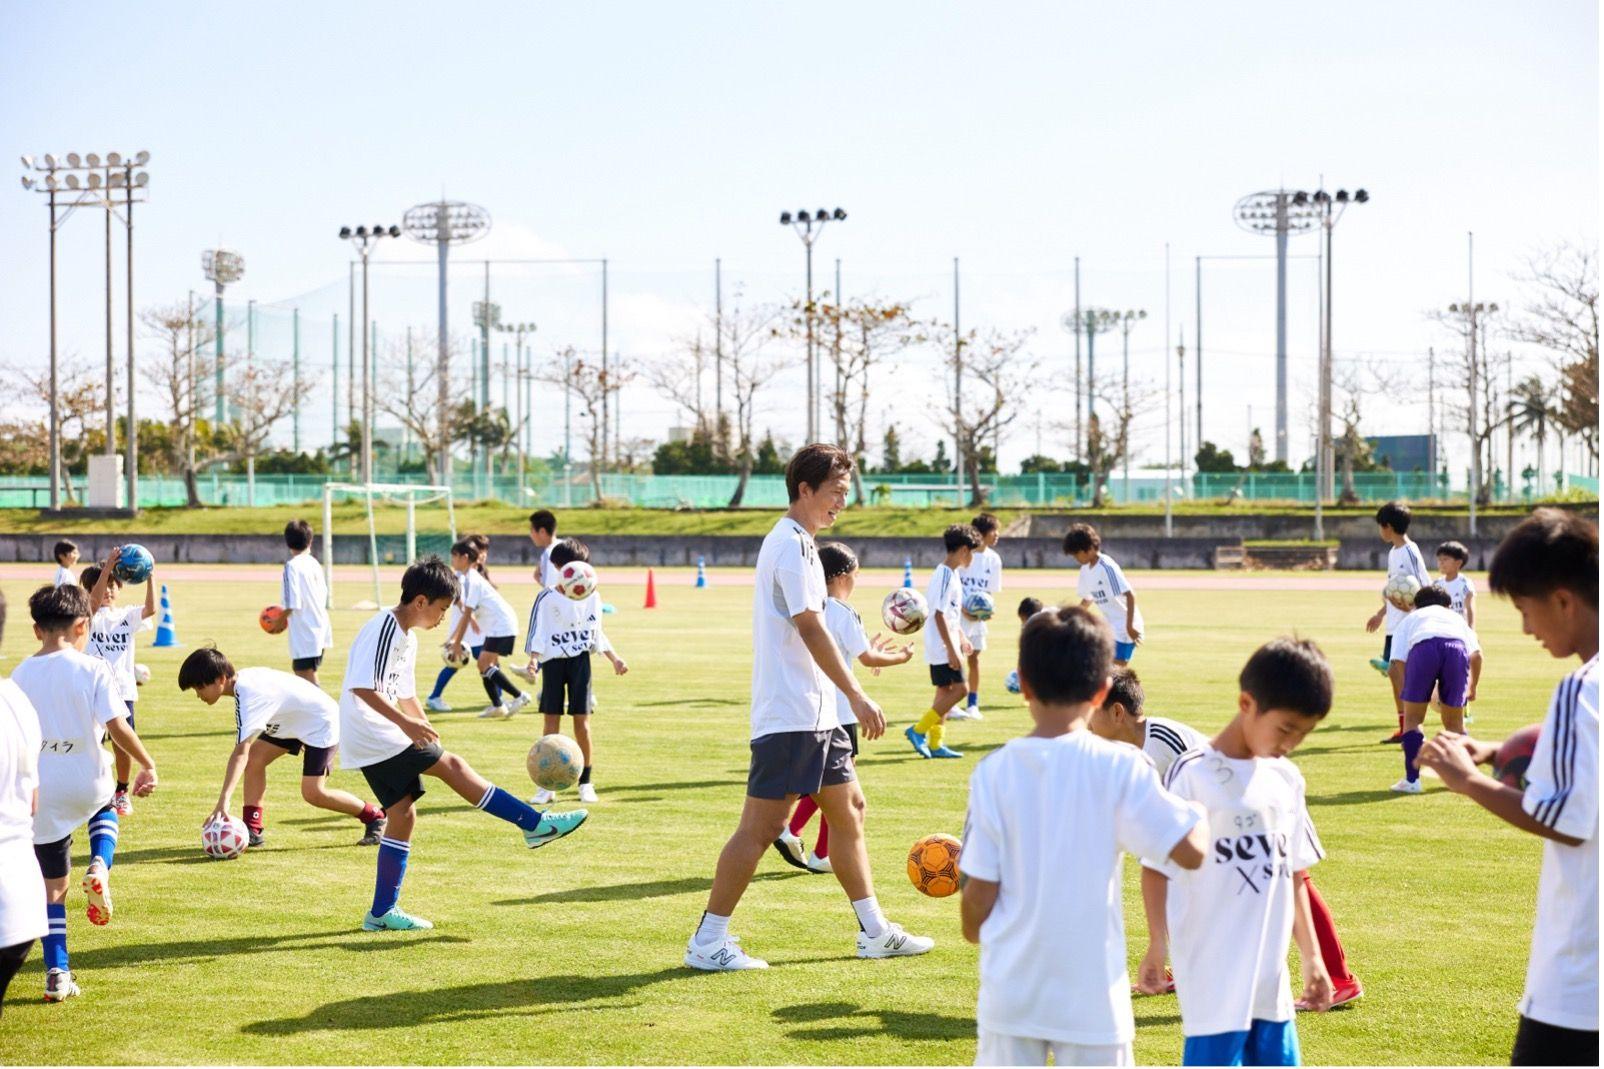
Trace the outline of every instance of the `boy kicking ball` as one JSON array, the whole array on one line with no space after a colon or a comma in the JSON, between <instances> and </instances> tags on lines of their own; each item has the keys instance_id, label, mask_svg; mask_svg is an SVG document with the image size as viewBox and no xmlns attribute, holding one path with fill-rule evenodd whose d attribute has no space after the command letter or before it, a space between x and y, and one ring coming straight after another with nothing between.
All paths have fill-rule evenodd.
<instances>
[{"instance_id":1,"label":"boy kicking ball","mask_svg":"<svg viewBox=\"0 0 1604 1069\"><path fill-rule=\"evenodd\" d=\"M474 806L520 828L527 846L534 849L576 831L588 814L582 809L560 814L534 810L515 796L483 779L460 757L444 750L417 697L415 674L417 639L414 630L435 628L460 592L455 575L438 557L430 556L409 566L402 578L400 603L370 618L352 642L341 690L339 751L342 767L360 768L388 819L387 834L380 841L372 905L361 926L368 931L429 929L433 923L407 914L397 903L405 874L416 817L415 803L426 793L421 776L436 777Z\"/></svg>"},{"instance_id":2,"label":"boy kicking ball","mask_svg":"<svg viewBox=\"0 0 1604 1069\"><path fill-rule=\"evenodd\" d=\"M965 660L973 651L961 628L962 585L958 572L969 565L982 540L971 524L951 525L943 534L944 560L934 568L926 595L930 615L925 628L925 652L931 681L935 688L931 707L904 733L915 752L924 758L961 758L963 754L944 745L944 726L950 712L966 694L964 671Z\"/></svg>"},{"instance_id":3,"label":"boy kicking ball","mask_svg":"<svg viewBox=\"0 0 1604 1069\"><path fill-rule=\"evenodd\" d=\"M301 796L309 805L355 817L365 828L358 845L378 845L385 831L385 814L376 806L327 784L339 735L339 705L319 688L300 676L260 667L237 670L216 648L200 648L191 653L179 668L179 691L192 691L209 707L226 697L233 699L237 741L226 765L224 779L215 808L202 825L228 815L233 793L243 776L246 802L243 812L250 847L262 846L265 820L265 798L268 766L282 756L302 754Z\"/></svg>"}]
</instances>

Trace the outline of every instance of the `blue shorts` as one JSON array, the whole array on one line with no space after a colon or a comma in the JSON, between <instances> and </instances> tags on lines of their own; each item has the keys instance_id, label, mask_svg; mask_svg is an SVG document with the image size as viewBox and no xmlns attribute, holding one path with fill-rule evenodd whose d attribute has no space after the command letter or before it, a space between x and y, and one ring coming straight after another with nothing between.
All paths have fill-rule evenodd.
<instances>
[{"instance_id":1,"label":"blue shorts","mask_svg":"<svg viewBox=\"0 0 1604 1069\"><path fill-rule=\"evenodd\" d=\"M1136 649L1136 642L1120 642L1116 641L1114 645L1114 660L1120 662L1128 662L1132 657Z\"/></svg>"},{"instance_id":2,"label":"blue shorts","mask_svg":"<svg viewBox=\"0 0 1604 1069\"><path fill-rule=\"evenodd\" d=\"M1182 1064L1190 1066L1301 1066L1301 1055L1295 1024L1292 1020L1276 1022L1254 1019L1248 1031L1235 1031L1202 1036L1186 1036L1184 1042Z\"/></svg>"}]
</instances>

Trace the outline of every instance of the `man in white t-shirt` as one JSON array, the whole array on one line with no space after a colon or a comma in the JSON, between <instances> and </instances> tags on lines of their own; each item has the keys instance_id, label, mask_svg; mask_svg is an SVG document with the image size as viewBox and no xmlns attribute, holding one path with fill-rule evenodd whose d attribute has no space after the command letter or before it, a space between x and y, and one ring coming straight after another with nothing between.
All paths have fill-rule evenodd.
<instances>
[{"instance_id":1,"label":"man in white t-shirt","mask_svg":"<svg viewBox=\"0 0 1604 1069\"><path fill-rule=\"evenodd\" d=\"M1145 626L1134 591L1118 563L1102 550L1099 533L1088 524L1078 523L1070 526L1063 543L1063 551L1080 565L1076 588L1083 608L1096 605L1108 621L1114 633L1114 664L1121 667L1129 662L1142 639Z\"/></svg>"},{"instance_id":2,"label":"man in white t-shirt","mask_svg":"<svg viewBox=\"0 0 1604 1069\"><path fill-rule=\"evenodd\" d=\"M281 607L285 611L273 634L288 631L293 673L315 685L325 652L332 646L332 627L328 612L328 590L322 566L309 554L314 532L306 521L298 519L287 523L283 536L291 554L284 566L281 585Z\"/></svg>"},{"instance_id":3,"label":"man in white t-shirt","mask_svg":"<svg viewBox=\"0 0 1604 1069\"><path fill-rule=\"evenodd\" d=\"M1379 508L1375 515L1379 536L1388 546L1387 579L1404 575L1412 576L1422 588L1430 584L1429 573L1418 545L1408 537L1407 532L1412 520L1412 512L1409 507L1397 502L1388 502ZM1380 657L1371 659L1370 664L1384 675L1390 675L1391 651L1395 631L1408 611L1393 604L1383 594L1381 607L1366 621L1366 631L1373 632L1385 624L1384 646ZM1391 683L1396 710L1398 727L1395 734L1380 741L1384 743L1403 743L1405 717L1401 694L1401 680L1392 679Z\"/></svg>"},{"instance_id":4,"label":"man in white t-shirt","mask_svg":"<svg viewBox=\"0 0 1604 1069\"><path fill-rule=\"evenodd\" d=\"M758 557L754 595L751 754L746 795L740 825L721 851L705 911L683 957L687 967L713 971L767 968L766 962L748 955L729 931L729 921L763 856L779 836L793 805L802 795L812 795L832 827L832 868L853 906L859 926L856 951L859 957L895 957L929 952L934 940L911 935L886 919L875 897L863 832L864 798L856 780L850 738L839 726L832 684L846 694L866 742L884 733L884 715L858 684L824 623L826 585L813 535L832 524L845 506L854 462L843 449L814 443L799 450L786 468L789 509L765 538Z\"/></svg>"},{"instance_id":5,"label":"man in white t-shirt","mask_svg":"<svg viewBox=\"0 0 1604 1069\"><path fill-rule=\"evenodd\" d=\"M48 934L43 876L32 847L32 826L37 793L41 738L37 715L26 695L11 680L0 680L0 1004L13 977L24 963L34 941ZM4 628L6 602L0 593L0 634Z\"/></svg>"},{"instance_id":6,"label":"man in white t-shirt","mask_svg":"<svg viewBox=\"0 0 1604 1069\"><path fill-rule=\"evenodd\" d=\"M135 708L138 697L138 686L135 667L135 634L152 627L156 610L155 593L156 585L152 577L146 580L146 595L143 606L122 607L116 604L123 583L115 574L115 566L121 554L121 547L115 547L103 565L89 565L82 573L81 584L89 592L91 611L90 633L87 652L105 661L111 670L119 698L126 703L129 727L136 727ZM116 780L111 805L119 817L132 814L132 806L128 793L131 760L129 755L117 747L114 742Z\"/></svg>"},{"instance_id":7,"label":"man in white t-shirt","mask_svg":"<svg viewBox=\"0 0 1604 1069\"><path fill-rule=\"evenodd\" d=\"M557 518L550 509L538 509L529 516L529 539L540 553L533 574L540 589L552 589L556 582L556 570L550 563L551 550L555 542ZM524 665L516 666L514 671L533 682L539 669L539 662L532 654Z\"/></svg>"},{"instance_id":8,"label":"man in white t-shirt","mask_svg":"<svg viewBox=\"0 0 1604 1069\"><path fill-rule=\"evenodd\" d=\"M264 840L267 767L283 755L302 755L301 796L310 805L355 817L365 828L358 845L378 845L386 828L383 810L327 783L339 735L339 706L329 695L301 676L260 667L237 670L217 648L205 647L193 651L180 666L177 683L181 691L191 690L209 707L226 697L234 698L235 744L227 762L217 803L207 820L228 819L232 793L243 777L245 788L244 818L250 847L259 847Z\"/></svg>"},{"instance_id":9,"label":"man in white t-shirt","mask_svg":"<svg viewBox=\"0 0 1604 1069\"><path fill-rule=\"evenodd\" d=\"M1526 630L1555 658L1576 657L1583 663L1556 687L1524 774L1525 788L1483 775L1474 766L1493 761L1499 746L1446 732L1425 744L1419 763L1434 770L1450 790L1464 794L1501 819L1544 840L1531 949L1512 1060L1513 1065L1599 1065L1599 792L1598 541L1596 525L1580 515L1558 508L1542 508L1512 530L1496 550L1489 571L1489 589L1512 599Z\"/></svg>"},{"instance_id":10,"label":"man in white t-shirt","mask_svg":"<svg viewBox=\"0 0 1604 1069\"><path fill-rule=\"evenodd\" d=\"M968 690L966 704L949 712L948 720L983 720L979 705L980 671L980 655L987 647L988 621L969 615L967 602L972 594L987 594L995 603L1003 588L1001 558L994 548L1000 536L1000 525L993 514L982 512L970 523L982 540L970 562L958 572L962 585L963 607L961 618L962 632L970 647L967 657L967 676Z\"/></svg>"},{"instance_id":11,"label":"man in white t-shirt","mask_svg":"<svg viewBox=\"0 0 1604 1069\"><path fill-rule=\"evenodd\" d=\"M1207 828L1192 809L1163 790L1151 763L1133 748L1102 739L1086 728L1107 689L1113 649L1109 626L1084 608L1070 607L1040 613L1027 622L1020 639L1018 671L1036 729L981 760L973 772L959 868L964 878L961 914L965 939L981 944L976 1065L1045 1065L1050 1052L1058 1065L1130 1065L1134 1032L1121 901L1123 853L1163 858L1182 869L1195 869L1203 862Z\"/></svg>"}]
</instances>

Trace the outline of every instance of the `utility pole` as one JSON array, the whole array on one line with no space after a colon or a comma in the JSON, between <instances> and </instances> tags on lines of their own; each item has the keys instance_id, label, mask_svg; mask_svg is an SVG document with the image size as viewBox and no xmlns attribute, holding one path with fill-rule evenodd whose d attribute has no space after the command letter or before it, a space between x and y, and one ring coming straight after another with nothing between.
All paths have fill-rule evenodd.
<instances>
[{"instance_id":1,"label":"utility pole","mask_svg":"<svg viewBox=\"0 0 1604 1069\"><path fill-rule=\"evenodd\" d=\"M1170 244L1165 242L1165 322L1164 341L1160 351L1165 367L1165 406L1164 410L1165 442L1164 532L1166 538L1173 537L1172 501L1172 473L1173 467L1171 413L1172 373L1168 360L1164 358L1163 347L1168 344L1171 325L1171 287Z\"/></svg>"},{"instance_id":2,"label":"utility pole","mask_svg":"<svg viewBox=\"0 0 1604 1069\"><path fill-rule=\"evenodd\" d=\"M713 430L716 448L723 428L722 334L723 330L722 317L722 300L721 259L715 258L715 426Z\"/></svg>"},{"instance_id":3,"label":"utility pole","mask_svg":"<svg viewBox=\"0 0 1604 1069\"><path fill-rule=\"evenodd\" d=\"M956 502L959 508L963 508L964 442L962 403L962 379L963 375L962 338L960 322L959 257L954 257L953 264L954 308L954 363L955 367L953 412L955 420Z\"/></svg>"},{"instance_id":4,"label":"utility pole","mask_svg":"<svg viewBox=\"0 0 1604 1069\"><path fill-rule=\"evenodd\" d=\"M1081 345L1080 330L1081 308L1080 267L1080 256L1074 257L1074 304L1075 368L1075 459L1084 459L1082 451L1084 440L1081 418L1082 406L1081 379Z\"/></svg>"}]
</instances>

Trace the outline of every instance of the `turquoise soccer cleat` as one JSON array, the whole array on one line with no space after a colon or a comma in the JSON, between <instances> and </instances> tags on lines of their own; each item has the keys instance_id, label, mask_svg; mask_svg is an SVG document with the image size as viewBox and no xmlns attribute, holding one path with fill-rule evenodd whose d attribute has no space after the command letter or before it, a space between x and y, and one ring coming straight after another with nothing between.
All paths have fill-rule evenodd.
<instances>
[{"instance_id":1,"label":"turquoise soccer cleat","mask_svg":"<svg viewBox=\"0 0 1604 1069\"><path fill-rule=\"evenodd\" d=\"M588 810L577 809L568 812L560 813L544 812L540 823L534 831L525 831L524 835L527 846L532 849L548 844L575 831L584 823L588 816Z\"/></svg>"},{"instance_id":2,"label":"turquoise soccer cleat","mask_svg":"<svg viewBox=\"0 0 1604 1069\"><path fill-rule=\"evenodd\" d=\"M965 755L944 745L931 751L929 756L939 759L944 758L949 759L962 757Z\"/></svg>"},{"instance_id":3,"label":"turquoise soccer cleat","mask_svg":"<svg viewBox=\"0 0 1604 1069\"><path fill-rule=\"evenodd\" d=\"M365 916L362 927L367 931L394 931L429 930L435 926L428 920L411 916L398 907L394 906L382 916L376 917L370 912Z\"/></svg>"},{"instance_id":4,"label":"turquoise soccer cleat","mask_svg":"<svg viewBox=\"0 0 1604 1069\"><path fill-rule=\"evenodd\" d=\"M904 733L916 753L920 756L927 759L932 756L926 738L915 730L914 726L909 726Z\"/></svg>"},{"instance_id":5,"label":"turquoise soccer cleat","mask_svg":"<svg viewBox=\"0 0 1604 1069\"><path fill-rule=\"evenodd\" d=\"M1385 676L1389 673L1389 665L1387 661L1378 657L1369 660L1369 665Z\"/></svg>"}]
</instances>

